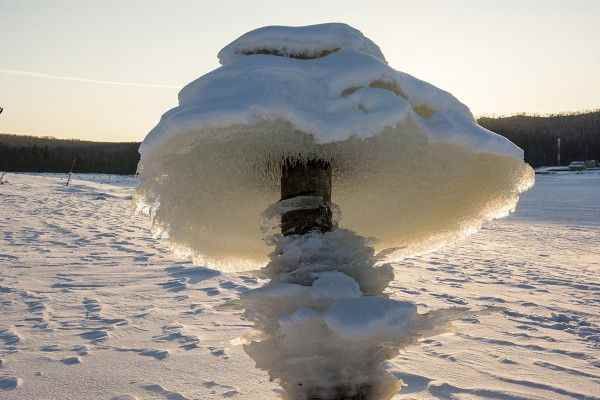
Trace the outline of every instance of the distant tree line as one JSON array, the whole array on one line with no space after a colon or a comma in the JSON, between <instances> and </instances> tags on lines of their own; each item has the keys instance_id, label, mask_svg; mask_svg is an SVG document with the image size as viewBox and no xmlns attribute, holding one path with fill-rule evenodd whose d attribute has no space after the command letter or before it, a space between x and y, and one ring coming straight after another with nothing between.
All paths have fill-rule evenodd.
<instances>
[{"instance_id":1,"label":"distant tree line","mask_svg":"<svg viewBox=\"0 0 600 400\"><path fill-rule=\"evenodd\" d=\"M139 157L138 151L139 143L115 143L57 139L18 135L0 134L0 171L17 172L68 172L73 165L73 172L88 173L135 174Z\"/></svg>"},{"instance_id":2,"label":"distant tree line","mask_svg":"<svg viewBox=\"0 0 600 400\"><path fill-rule=\"evenodd\" d=\"M57 139L18 135L0 134L0 171L17 172L68 172L75 159L74 171L85 173L135 174L139 159L138 148L140 143L112 143ZM545 116L527 115L518 115L503 117L482 117L477 121L483 126L507 138L524 149L526 161L535 167L545 165L555 165L557 158L557 138L561 137L561 164L565 165L576 160L600 159L600 110L576 114L561 114Z\"/></svg>"},{"instance_id":3,"label":"distant tree line","mask_svg":"<svg viewBox=\"0 0 600 400\"><path fill-rule=\"evenodd\" d=\"M528 115L518 115L503 117L482 117L477 121L484 127L506 137L524 150L526 161L535 167L556 165L558 151L556 139L561 138L561 165L568 165L571 161L600 160L600 110L583 113L561 114L544 116Z\"/></svg>"}]
</instances>

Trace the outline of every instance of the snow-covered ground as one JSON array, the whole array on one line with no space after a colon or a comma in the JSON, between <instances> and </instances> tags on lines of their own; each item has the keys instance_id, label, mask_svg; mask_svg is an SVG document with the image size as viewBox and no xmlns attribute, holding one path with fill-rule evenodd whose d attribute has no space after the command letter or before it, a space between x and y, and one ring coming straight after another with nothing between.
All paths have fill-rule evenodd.
<instances>
[{"instance_id":1,"label":"snow-covered ground","mask_svg":"<svg viewBox=\"0 0 600 400\"><path fill-rule=\"evenodd\" d=\"M101 175L75 176L70 187L64 187L64 175L8 174L0 192L0 399L130 399L279 399L280 391L245 353L239 337L250 331L252 324L240 318L239 294L264 283L251 274L225 274L177 259L163 242L152 237L149 220L132 212L131 198L136 179ZM475 236L422 257L411 258L396 266L396 277L390 286L392 298L417 302L420 312L460 305L475 310L493 306L486 314L454 323L454 332L431 338L409 347L389 363L388 369L407 385L393 399L600 399L600 173L539 175L535 187L524 195L514 216L487 225Z\"/></svg>"}]
</instances>

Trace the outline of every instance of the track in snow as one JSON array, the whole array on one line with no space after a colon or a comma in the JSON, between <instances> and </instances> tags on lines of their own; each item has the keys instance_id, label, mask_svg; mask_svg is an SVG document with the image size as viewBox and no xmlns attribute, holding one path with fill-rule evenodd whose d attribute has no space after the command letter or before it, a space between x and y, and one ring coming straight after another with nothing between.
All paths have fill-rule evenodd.
<instances>
[{"instance_id":1,"label":"track in snow","mask_svg":"<svg viewBox=\"0 0 600 400\"><path fill-rule=\"evenodd\" d=\"M130 200L135 179L104 176L79 176L68 189L60 176L11 174L0 188L0 399L200 399L219 398L262 399L279 398L279 388L257 369L235 339L252 329L241 317L236 299L240 293L263 283L250 274L225 274L175 258L165 244L151 235L148 220L132 213ZM600 399L600 175L553 175L539 177L536 187L525 196L515 216L490 224L472 238L424 256L411 258L397 266L390 296L417 302L421 311L459 305L475 309L491 306L494 311L455 324L455 332L425 340L418 346L412 346L391 362L388 368L407 384L394 399Z\"/></svg>"}]
</instances>

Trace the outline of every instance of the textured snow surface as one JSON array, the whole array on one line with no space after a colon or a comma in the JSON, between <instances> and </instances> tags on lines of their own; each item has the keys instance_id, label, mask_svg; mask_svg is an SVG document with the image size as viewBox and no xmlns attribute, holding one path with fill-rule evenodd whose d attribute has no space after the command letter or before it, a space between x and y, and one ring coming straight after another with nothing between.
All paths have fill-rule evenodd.
<instances>
[{"instance_id":1,"label":"textured snow surface","mask_svg":"<svg viewBox=\"0 0 600 400\"><path fill-rule=\"evenodd\" d=\"M141 146L141 183L138 199L143 209L151 205L157 228L167 233L174 245L189 249L201 260L223 268L251 269L266 261L269 248L263 241L259 227L262 212L279 200L280 162L288 157L301 159L319 158L331 161L333 168L333 199L341 211L340 226L377 239L376 250L385 250L388 260L394 261L475 231L482 222L508 214L514 208L520 193L533 184L533 171L522 161L523 151L506 139L478 125L467 107L447 92L388 66L377 46L358 31L344 24L325 24L305 27L266 27L248 33L227 46L220 54L223 66L188 84L179 94L179 105L163 115L159 123L147 136Z\"/></svg>"},{"instance_id":2,"label":"textured snow surface","mask_svg":"<svg viewBox=\"0 0 600 400\"><path fill-rule=\"evenodd\" d=\"M150 220L131 213L134 178L75 175L71 188L64 188L64 177L7 174L8 184L0 186L0 396L1 400L80 399L278 399L281 391L243 350L243 337L252 333L251 324L241 318L238 296L265 283L251 274L223 273L174 258L171 251L149 231ZM429 338L409 346L388 362L386 370L406 384L392 399L549 400L600 399L600 205L600 174L561 174L539 176L535 187L525 195L514 216L488 224L467 242L459 242L424 256L412 257L394 266L396 274L387 291L393 300L416 303L419 314L456 306L477 310L491 305L496 310L455 322L453 333ZM357 288L347 282L340 297L353 297ZM302 311L293 316L298 321L307 320L312 312ZM336 276L324 274L324 287Z\"/></svg>"}]
</instances>

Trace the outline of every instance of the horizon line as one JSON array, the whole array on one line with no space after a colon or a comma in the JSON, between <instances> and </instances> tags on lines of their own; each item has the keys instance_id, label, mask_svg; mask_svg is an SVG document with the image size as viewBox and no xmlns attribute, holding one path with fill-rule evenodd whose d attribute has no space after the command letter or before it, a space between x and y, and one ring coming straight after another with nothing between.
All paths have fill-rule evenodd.
<instances>
[{"instance_id":1,"label":"horizon line","mask_svg":"<svg viewBox=\"0 0 600 400\"><path fill-rule=\"evenodd\" d=\"M475 117L476 122L477 121L482 118L488 118L497 119L508 118L518 116L537 118L565 117L589 114L591 113L600 112L600 108L596 108L592 109L586 109L578 111L564 112L559 112L546 114L534 113L528 113L524 112L509 114L483 114ZM70 137L63 137L50 135L26 133L12 133L0 131L0 135L4 135L27 136L42 139L70 140L94 142L123 143L141 143L144 139L138 140L135 139L131 140L122 141L111 139L102 139L104 138L89 139Z\"/></svg>"}]
</instances>

